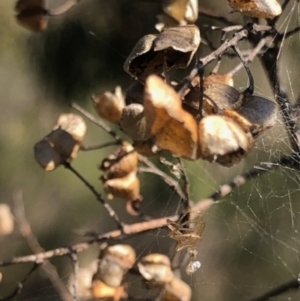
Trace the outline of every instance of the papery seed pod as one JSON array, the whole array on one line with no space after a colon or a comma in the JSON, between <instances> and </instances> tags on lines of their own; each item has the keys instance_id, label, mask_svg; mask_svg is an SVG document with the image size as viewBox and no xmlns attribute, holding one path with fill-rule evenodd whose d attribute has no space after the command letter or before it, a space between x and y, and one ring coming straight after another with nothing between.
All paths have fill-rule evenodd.
<instances>
[{"instance_id":1,"label":"papery seed pod","mask_svg":"<svg viewBox=\"0 0 300 301\"><path fill-rule=\"evenodd\" d=\"M188 0L187 7L185 12L185 16L184 16L186 21L190 23L193 23L197 21L199 13L198 0Z\"/></svg>"},{"instance_id":2,"label":"papery seed pod","mask_svg":"<svg viewBox=\"0 0 300 301\"><path fill-rule=\"evenodd\" d=\"M76 157L80 149L80 145L77 140L75 140L73 136L68 132L59 127L51 132L46 138L50 143L51 147L59 154L61 163L68 162Z\"/></svg>"},{"instance_id":3,"label":"papery seed pod","mask_svg":"<svg viewBox=\"0 0 300 301\"><path fill-rule=\"evenodd\" d=\"M139 180L136 175L136 172L131 172L126 176L119 178L110 179L104 182L104 189L107 194L107 197L110 199L115 198L119 198L123 199L127 201L143 199L142 198L140 194L140 184Z\"/></svg>"},{"instance_id":4,"label":"papery seed pod","mask_svg":"<svg viewBox=\"0 0 300 301\"><path fill-rule=\"evenodd\" d=\"M169 1L165 1L163 5L163 9L165 13L174 19L180 24L184 19L186 13L188 2L188 0L171 0Z\"/></svg>"},{"instance_id":5,"label":"papery seed pod","mask_svg":"<svg viewBox=\"0 0 300 301\"><path fill-rule=\"evenodd\" d=\"M116 287L112 287L106 284L100 280L96 278L92 281L91 289L91 293L94 299L105 301L118 301L122 299L127 297L127 294L125 290L124 286Z\"/></svg>"},{"instance_id":6,"label":"papery seed pod","mask_svg":"<svg viewBox=\"0 0 300 301\"><path fill-rule=\"evenodd\" d=\"M141 259L138 263L138 268L140 273L144 279L148 282L150 286L163 286L168 283L169 283L173 280L174 276L169 258L165 255L157 253L153 253L146 256Z\"/></svg>"},{"instance_id":7,"label":"papery seed pod","mask_svg":"<svg viewBox=\"0 0 300 301\"><path fill-rule=\"evenodd\" d=\"M148 140L151 136L151 132L149 126L147 126L146 120L144 116L144 106L140 104L134 103L127 106L123 109L122 116L120 120L120 126L123 131L132 139L135 141L143 141Z\"/></svg>"},{"instance_id":8,"label":"papery seed pod","mask_svg":"<svg viewBox=\"0 0 300 301\"><path fill-rule=\"evenodd\" d=\"M78 142L82 142L85 136L87 128L86 124L81 116L75 114L69 113L71 114L61 114L58 119L57 123L54 129L60 128L65 131L69 133L73 138L74 140Z\"/></svg>"},{"instance_id":9,"label":"papery seed pod","mask_svg":"<svg viewBox=\"0 0 300 301\"><path fill-rule=\"evenodd\" d=\"M164 67L168 70L175 68L186 68L190 63L192 59L200 44L201 39L199 30L197 26L193 25L188 25L184 26L165 28L163 30L153 42L154 51L158 52L163 51L164 53Z\"/></svg>"},{"instance_id":10,"label":"papery seed pod","mask_svg":"<svg viewBox=\"0 0 300 301\"><path fill-rule=\"evenodd\" d=\"M127 58L124 64L124 70L135 79L144 80L148 75L153 73L156 74L161 74L163 71L164 58L163 53L156 53L153 49L153 43L155 39L156 39L158 35L149 34L142 37L137 43Z\"/></svg>"},{"instance_id":11,"label":"papery seed pod","mask_svg":"<svg viewBox=\"0 0 300 301\"><path fill-rule=\"evenodd\" d=\"M129 173L137 171L138 163L138 154L134 150L133 146L129 142L124 142L122 146L113 153L103 160L100 169L105 172L102 178L103 182L109 179L117 178L121 178L129 174Z\"/></svg>"},{"instance_id":12,"label":"papery seed pod","mask_svg":"<svg viewBox=\"0 0 300 301\"><path fill-rule=\"evenodd\" d=\"M175 155L182 156L191 159L195 158L197 145L197 124L192 115L182 109L181 101L180 97L171 86L167 85L164 81L157 76L153 75L148 77L145 84L144 113L147 123L151 129L151 133L154 137L154 147L151 149L163 150L167 150L171 152Z\"/></svg>"},{"instance_id":13,"label":"papery seed pod","mask_svg":"<svg viewBox=\"0 0 300 301\"><path fill-rule=\"evenodd\" d=\"M192 292L190 286L180 279L176 277L174 277L172 281L170 283L166 284L164 292L163 300L166 301L190 301L191 299Z\"/></svg>"},{"instance_id":14,"label":"papery seed pod","mask_svg":"<svg viewBox=\"0 0 300 301\"><path fill-rule=\"evenodd\" d=\"M127 245L117 244L119 245L110 246L104 249L101 254L98 270L96 274L98 279L102 280L106 284L112 287L119 287L121 284L124 276L128 269L132 268L136 259L136 255L134 250L131 246Z\"/></svg>"},{"instance_id":15,"label":"papery seed pod","mask_svg":"<svg viewBox=\"0 0 300 301\"><path fill-rule=\"evenodd\" d=\"M249 95L244 97L243 105L241 107L238 111L238 113L248 120L252 124L256 126L253 129L252 133L255 137L262 131L271 127L274 126L278 119L278 107L275 102L262 97L258 96Z\"/></svg>"},{"instance_id":16,"label":"papery seed pod","mask_svg":"<svg viewBox=\"0 0 300 301\"><path fill-rule=\"evenodd\" d=\"M17 13L16 18L19 24L25 28L35 32L40 31L47 29L48 23L47 11L45 7L45 1L43 0L19 0L16 4L15 9Z\"/></svg>"},{"instance_id":17,"label":"papery seed pod","mask_svg":"<svg viewBox=\"0 0 300 301\"><path fill-rule=\"evenodd\" d=\"M211 74L207 76L204 80L204 85L208 86L211 84L222 84L227 85L233 87L234 85L234 81L232 76L230 75L225 74L211 73Z\"/></svg>"},{"instance_id":18,"label":"papery seed pod","mask_svg":"<svg viewBox=\"0 0 300 301\"><path fill-rule=\"evenodd\" d=\"M273 18L281 14L282 13L282 9L279 3L275 0L228 0L229 4L235 11L239 11L245 15L256 18Z\"/></svg>"},{"instance_id":19,"label":"papery seed pod","mask_svg":"<svg viewBox=\"0 0 300 301\"><path fill-rule=\"evenodd\" d=\"M239 162L249 151L252 146L253 141L250 133L246 133L239 124L229 117L216 115L210 115L203 118L199 124L199 156L203 159L210 161L215 161L224 166L231 166Z\"/></svg>"},{"instance_id":20,"label":"papery seed pod","mask_svg":"<svg viewBox=\"0 0 300 301\"><path fill-rule=\"evenodd\" d=\"M8 235L12 233L14 228L14 218L11 212L10 207L6 204L0 204L0 236L3 235Z\"/></svg>"},{"instance_id":21,"label":"papery seed pod","mask_svg":"<svg viewBox=\"0 0 300 301\"><path fill-rule=\"evenodd\" d=\"M118 86L115 90L114 94L110 92L106 92L100 95L94 95L93 98L94 105L95 109L99 116L113 123L118 123L121 117L123 108L125 107L125 100L120 87Z\"/></svg>"},{"instance_id":22,"label":"papery seed pod","mask_svg":"<svg viewBox=\"0 0 300 301\"><path fill-rule=\"evenodd\" d=\"M40 166L45 170L47 171L51 171L53 170L62 164L62 160L60 156L57 152L51 145L49 141L46 138L42 140L35 144L34 149L34 153L35 159Z\"/></svg>"}]
</instances>

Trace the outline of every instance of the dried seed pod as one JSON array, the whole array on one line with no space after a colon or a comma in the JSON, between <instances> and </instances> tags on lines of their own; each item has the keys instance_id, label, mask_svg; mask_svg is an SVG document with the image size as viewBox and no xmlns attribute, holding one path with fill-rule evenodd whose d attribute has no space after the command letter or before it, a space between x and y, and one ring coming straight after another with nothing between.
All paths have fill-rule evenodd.
<instances>
[{"instance_id":1,"label":"dried seed pod","mask_svg":"<svg viewBox=\"0 0 300 301\"><path fill-rule=\"evenodd\" d=\"M48 22L47 11L45 7L45 0L19 0L16 4L15 9L17 13L16 18L18 23L25 28L35 32L40 31L46 30L48 26Z\"/></svg>"},{"instance_id":2,"label":"dried seed pod","mask_svg":"<svg viewBox=\"0 0 300 301\"><path fill-rule=\"evenodd\" d=\"M145 280L149 282L149 285L153 287L158 286L163 286L168 283L169 283L173 280L174 276L169 258L165 255L157 253L153 253L146 256L142 258L138 264L138 268L140 273Z\"/></svg>"},{"instance_id":3,"label":"dried seed pod","mask_svg":"<svg viewBox=\"0 0 300 301\"><path fill-rule=\"evenodd\" d=\"M14 218L11 212L10 207L6 204L0 204L0 236L3 235L8 235L12 233L14 228Z\"/></svg>"},{"instance_id":4,"label":"dried seed pod","mask_svg":"<svg viewBox=\"0 0 300 301\"><path fill-rule=\"evenodd\" d=\"M175 68L185 68L188 66L200 43L200 33L198 27L193 25L188 25L186 26L168 28L164 29L159 35L146 35L139 40L127 59L124 65L124 70L134 78L143 81L151 74L161 74L165 71Z\"/></svg>"},{"instance_id":5,"label":"dried seed pod","mask_svg":"<svg viewBox=\"0 0 300 301\"><path fill-rule=\"evenodd\" d=\"M232 76L230 75L225 74L211 73L210 75L206 77L204 81L204 85L209 86L207 85L214 84L222 84L227 85L233 87L234 85L234 81Z\"/></svg>"},{"instance_id":6,"label":"dried seed pod","mask_svg":"<svg viewBox=\"0 0 300 301\"><path fill-rule=\"evenodd\" d=\"M238 113L248 120L252 124L255 126L252 131L252 135L256 136L262 131L266 129L270 128L275 125L275 124L278 119L278 107L275 102L262 97L258 96L249 95L244 97L243 105L238 111Z\"/></svg>"},{"instance_id":7,"label":"dried seed pod","mask_svg":"<svg viewBox=\"0 0 300 301\"><path fill-rule=\"evenodd\" d=\"M69 133L73 138L73 139L79 143L81 143L83 140L85 136L87 128L86 124L81 116L75 114L69 113L71 114L61 114L58 119L57 123L54 129L60 128L65 131Z\"/></svg>"},{"instance_id":8,"label":"dried seed pod","mask_svg":"<svg viewBox=\"0 0 300 301\"><path fill-rule=\"evenodd\" d=\"M191 299L192 292L190 286L180 279L176 277L174 277L172 281L170 283L166 284L164 293L163 300L168 301L190 301Z\"/></svg>"},{"instance_id":9,"label":"dried seed pod","mask_svg":"<svg viewBox=\"0 0 300 301\"><path fill-rule=\"evenodd\" d=\"M106 301L118 301L122 299L127 297L127 294L125 290L124 286L116 287L112 287L106 284L100 280L96 278L94 278L92 282L91 289L91 293L94 299Z\"/></svg>"},{"instance_id":10,"label":"dried seed pod","mask_svg":"<svg viewBox=\"0 0 300 301\"><path fill-rule=\"evenodd\" d=\"M132 172L127 175L121 178L118 178L110 179L104 182L104 189L107 194L107 197L110 199L115 198L119 198L123 199L127 201L137 200L141 200L142 198L140 194L140 184L139 180L136 175L136 172Z\"/></svg>"},{"instance_id":11,"label":"dried seed pod","mask_svg":"<svg viewBox=\"0 0 300 301\"><path fill-rule=\"evenodd\" d=\"M121 117L123 108L125 107L125 100L120 87L118 86L115 90L114 94L110 92L106 92L100 95L95 95L92 97L93 99L95 109L99 116L113 123L118 123Z\"/></svg>"},{"instance_id":12,"label":"dried seed pod","mask_svg":"<svg viewBox=\"0 0 300 301\"><path fill-rule=\"evenodd\" d=\"M122 116L120 120L120 126L123 131L132 139L135 141L143 141L148 140L151 136L151 132L149 126L147 126L146 120L144 116L144 106L140 104L134 103L127 106L123 109Z\"/></svg>"},{"instance_id":13,"label":"dried seed pod","mask_svg":"<svg viewBox=\"0 0 300 301\"><path fill-rule=\"evenodd\" d=\"M100 167L105 173L102 178L103 182L109 179L117 178L121 178L129 174L129 173L137 171L138 163L138 154L134 150L133 146L129 142L124 142L122 146L113 153L103 160Z\"/></svg>"},{"instance_id":14,"label":"dried seed pod","mask_svg":"<svg viewBox=\"0 0 300 301\"><path fill-rule=\"evenodd\" d=\"M164 60L163 53L156 53L153 49L153 43L157 36L157 35L150 34L142 37L137 43L127 58L124 64L124 70L130 75L134 78L142 81L150 74L161 74L163 71Z\"/></svg>"},{"instance_id":15,"label":"dried seed pod","mask_svg":"<svg viewBox=\"0 0 300 301\"><path fill-rule=\"evenodd\" d=\"M199 30L197 26L193 25L188 25L184 26L165 28L163 30L153 42L154 51L159 52L164 51L164 67L168 70L175 68L186 68L190 63L192 59L200 44L201 39Z\"/></svg>"},{"instance_id":16,"label":"dried seed pod","mask_svg":"<svg viewBox=\"0 0 300 301\"><path fill-rule=\"evenodd\" d=\"M180 24L184 19L186 13L187 7L189 1L187 0L173 0L169 1L165 1L163 5L163 9L165 13L174 19Z\"/></svg>"},{"instance_id":17,"label":"dried seed pod","mask_svg":"<svg viewBox=\"0 0 300 301\"><path fill-rule=\"evenodd\" d=\"M145 85L145 95L144 104L145 110L144 114L146 118L147 123L151 129L151 133L155 138L155 147L159 150L167 150L171 152L175 155L181 156L192 159L196 157L197 133L197 125L192 115L183 110L181 104L181 100L179 96L172 87L168 85L161 79L157 76L153 75L147 78Z\"/></svg>"},{"instance_id":18,"label":"dried seed pod","mask_svg":"<svg viewBox=\"0 0 300 301\"><path fill-rule=\"evenodd\" d=\"M239 11L245 15L256 18L273 18L281 14L282 13L282 9L279 3L275 0L228 0L229 4L235 11Z\"/></svg>"},{"instance_id":19,"label":"dried seed pod","mask_svg":"<svg viewBox=\"0 0 300 301\"><path fill-rule=\"evenodd\" d=\"M45 138L37 143L34 147L34 151L35 159L40 166L45 170L47 171L51 171L53 170L62 164L61 156L58 153L52 146L49 141Z\"/></svg>"},{"instance_id":20,"label":"dried seed pod","mask_svg":"<svg viewBox=\"0 0 300 301\"><path fill-rule=\"evenodd\" d=\"M124 276L127 271L133 266L136 259L136 254L134 250L131 246L119 244L119 245L110 246L104 249L101 254L100 259L98 270L96 274L98 279L102 280L106 284L112 287L119 287L121 284Z\"/></svg>"},{"instance_id":21,"label":"dried seed pod","mask_svg":"<svg viewBox=\"0 0 300 301\"><path fill-rule=\"evenodd\" d=\"M215 161L225 166L231 166L239 162L249 151L253 142L251 134L245 132L239 124L238 124L232 119L226 116L210 115L203 118L199 124L199 156L204 159L210 161Z\"/></svg>"}]
</instances>

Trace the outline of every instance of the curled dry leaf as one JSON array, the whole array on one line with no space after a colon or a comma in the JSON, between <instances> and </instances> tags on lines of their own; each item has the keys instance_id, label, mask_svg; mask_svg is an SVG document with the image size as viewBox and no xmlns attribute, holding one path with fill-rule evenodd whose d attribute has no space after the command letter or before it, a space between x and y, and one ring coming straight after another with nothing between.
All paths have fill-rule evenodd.
<instances>
[{"instance_id":1,"label":"curled dry leaf","mask_svg":"<svg viewBox=\"0 0 300 301\"><path fill-rule=\"evenodd\" d=\"M122 299L127 297L127 294L125 290L124 286L116 287L112 287L106 284L100 280L96 278L92 281L91 289L91 293L94 299L98 300L109 301L118 301Z\"/></svg>"},{"instance_id":2,"label":"curled dry leaf","mask_svg":"<svg viewBox=\"0 0 300 301\"><path fill-rule=\"evenodd\" d=\"M94 277L101 280L106 284L112 287L119 287L121 284L124 276L127 271L133 266L136 259L136 254L134 250L131 246L127 245L117 244L119 245L110 246L104 249L101 254L99 263L98 270Z\"/></svg>"},{"instance_id":3,"label":"curled dry leaf","mask_svg":"<svg viewBox=\"0 0 300 301\"><path fill-rule=\"evenodd\" d=\"M145 115L147 123L151 129L151 133L155 138L155 145L158 149L171 151L175 155L181 156L192 159L196 157L197 133L197 125L192 115L182 109L180 97L171 86L167 85L162 79L157 76L153 75L148 77L145 84L145 96L144 101L145 111Z\"/></svg>"},{"instance_id":4,"label":"curled dry leaf","mask_svg":"<svg viewBox=\"0 0 300 301\"><path fill-rule=\"evenodd\" d=\"M274 0L228 0L229 4L235 11L239 11L245 15L256 18L273 18L281 14L282 13L282 9L278 1Z\"/></svg>"},{"instance_id":5,"label":"curled dry leaf","mask_svg":"<svg viewBox=\"0 0 300 301\"><path fill-rule=\"evenodd\" d=\"M116 178L110 179L104 182L104 189L107 194L108 199L116 198L120 198L126 200L126 201L141 200L142 198L140 194L140 183L138 178L137 177L136 172L132 172L127 175L121 178Z\"/></svg>"},{"instance_id":6,"label":"curled dry leaf","mask_svg":"<svg viewBox=\"0 0 300 301\"><path fill-rule=\"evenodd\" d=\"M224 166L231 166L239 162L249 151L252 146L253 140L251 135L243 130L242 127L231 118L226 116L210 115L203 118L199 124L199 157L209 161L215 161Z\"/></svg>"},{"instance_id":7,"label":"curled dry leaf","mask_svg":"<svg viewBox=\"0 0 300 301\"><path fill-rule=\"evenodd\" d=\"M161 74L164 72L174 68L186 68L191 61L200 43L200 32L197 26L191 25L186 26L167 28L157 35L146 35L139 40L125 62L124 66L124 70L134 78L143 81L151 74Z\"/></svg>"},{"instance_id":8,"label":"curled dry leaf","mask_svg":"<svg viewBox=\"0 0 300 301\"><path fill-rule=\"evenodd\" d=\"M45 7L45 0L19 0L16 4L15 9L17 14L16 17L18 23L25 28L35 32L46 30L48 26L48 22L47 11Z\"/></svg>"},{"instance_id":9,"label":"curled dry leaf","mask_svg":"<svg viewBox=\"0 0 300 301\"><path fill-rule=\"evenodd\" d=\"M118 123L121 117L123 108L125 107L125 100L120 87L118 86L115 90L114 94L110 92L106 92L100 95L94 95L93 98L94 105L95 109L99 116L113 123Z\"/></svg>"},{"instance_id":10,"label":"curled dry leaf","mask_svg":"<svg viewBox=\"0 0 300 301\"><path fill-rule=\"evenodd\" d=\"M10 207L6 204L0 204L0 235L8 235L12 233L14 229L14 218L11 212Z\"/></svg>"},{"instance_id":11,"label":"curled dry leaf","mask_svg":"<svg viewBox=\"0 0 300 301\"><path fill-rule=\"evenodd\" d=\"M168 301L190 301L191 299L192 292L190 286L180 279L176 277L174 277L172 281L170 283L166 284L164 293L163 300Z\"/></svg>"},{"instance_id":12,"label":"curled dry leaf","mask_svg":"<svg viewBox=\"0 0 300 301\"><path fill-rule=\"evenodd\" d=\"M105 172L102 178L103 181L116 178L121 178L127 175L132 172L136 172L138 165L138 155L131 144L125 141L122 146L113 153L103 160L100 169Z\"/></svg>"},{"instance_id":13,"label":"curled dry leaf","mask_svg":"<svg viewBox=\"0 0 300 301\"><path fill-rule=\"evenodd\" d=\"M151 133L150 129L147 125L146 120L144 114L144 106L140 104L136 103L132 103L124 108L122 114L122 116L120 120L120 126L123 131L132 139L135 141L143 141L147 140L151 137Z\"/></svg>"},{"instance_id":14,"label":"curled dry leaf","mask_svg":"<svg viewBox=\"0 0 300 301\"><path fill-rule=\"evenodd\" d=\"M149 285L153 287L158 286L163 286L168 283L169 283L173 280L174 276L173 272L171 268L171 264L169 259L166 255L157 253L153 253L146 256L141 259L138 263L138 267L139 271L142 276L149 284Z\"/></svg>"}]
</instances>

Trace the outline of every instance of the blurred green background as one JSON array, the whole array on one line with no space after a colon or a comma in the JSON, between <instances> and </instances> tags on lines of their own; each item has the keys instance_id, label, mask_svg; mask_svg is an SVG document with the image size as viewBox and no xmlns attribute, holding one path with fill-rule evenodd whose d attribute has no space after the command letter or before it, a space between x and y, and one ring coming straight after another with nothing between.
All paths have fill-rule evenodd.
<instances>
[{"instance_id":1,"label":"blurred green background","mask_svg":"<svg viewBox=\"0 0 300 301\"><path fill-rule=\"evenodd\" d=\"M33 156L33 145L48 133L61 113L71 111L69 104L74 100L93 112L90 96L93 92L111 90L118 84L125 88L132 80L123 70L123 63L136 42L142 35L155 32L154 26L156 15L161 9L158 3L124 0L85 0L62 16L51 18L48 31L34 34L18 26L14 18L14 0L1 0L0 5L0 160L1 171L0 178L1 203L6 203L13 207L13 193L23 190L26 215L39 242L46 249L72 244L84 239L77 233L86 231L105 232L114 227L101 206L84 186L70 173L62 168L46 174L35 162ZM282 167L248 183L214 206L205 215L206 227L203 240L199 246L199 258L203 267L190 278L183 273L183 278L192 285L195 300L247 300L297 275L300 270L299 255L300 244L299 233L299 172ZM194 200L206 197L235 175L289 152L286 136L278 119L278 124L261 137L249 157L238 165L230 169L200 161L186 163L191 180L192 195ZM157 216L162 216L175 210L178 198L153 175L142 175L141 180L144 199L143 210ZM283 43L281 54L281 75L291 99L296 99L299 92L300 60L300 34ZM61 300L42 272L38 270L27 283L18 300ZM96 187L101 190L97 166L111 149L81 153L73 165ZM16 229L12 235L0 238L0 260L32 253ZM165 232L158 232L143 235L132 242L140 252L156 251L168 252L171 243ZM20 265L1 269L4 279L0 287L0 296L4 296L13 290L30 265ZM299 4L293 0L278 25L280 32L300 24ZM255 77L256 94L274 98L259 63L255 61L251 67ZM91 145L111 140L108 135L87 121L88 132L85 144ZM71 272L69 259L52 260L66 284ZM226 0L200 1L203 6L222 12L230 12ZM85 265L98 255L96 247L80 256L81 265ZM243 70L235 78L235 86L240 89L245 88L248 82ZM125 204L116 201L112 204L127 222L135 222L134 218L122 213ZM224 72L234 67L237 61L225 60L221 67ZM300 297L291 293L277 300L295 300ZM209 49L203 44L197 56L207 54ZM210 22L206 17L200 17L198 25ZM49 5L55 7L63 1L49 1Z\"/></svg>"}]
</instances>

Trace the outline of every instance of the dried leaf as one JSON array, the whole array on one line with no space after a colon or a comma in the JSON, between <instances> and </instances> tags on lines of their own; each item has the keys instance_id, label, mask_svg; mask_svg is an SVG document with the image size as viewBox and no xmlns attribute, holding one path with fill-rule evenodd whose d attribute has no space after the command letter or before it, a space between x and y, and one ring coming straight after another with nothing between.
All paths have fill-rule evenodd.
<instances>
[{"instance_id":1,"label":"dried leaf","mask_svg":"<svg viewBox=\"0 0 300 301\"><path fill-rule=\"evenodd\" d=\"M93 98L94 105L95 109L99 116L113 123L118 123L121 117L123 108L125 107L125 102L124 97L121 89L118 85L115 90L114 94L110 92L106 92L100 95L94 95Z\"/></svg>"},{"instance_id":2,"label":"dried leaf","mask_svg":"<svg viewBox=\"0 0 300 301\"><path fill-rule=\"evenodd\" d=\"M279 3L275 0L228 0L229 4L235 11L239 11L245 15L256 18L273 18L281 14L282 13L282 9Z\"/></svg>"},{"instance_id":3,"label":"dried leaf","mask_svg":"<svg viewBox=\"0 0 300 301\"><path fill-rule=\"evenodd\" d=\"M155 138L155 144L158 149L171 151L175 155L181 156L194 159L196 154L197 134L197 126L193 116L182 109L180 97L171 86L167 85L164 81L157 76L148 76L145 86L145 100L144 98L145 114L146 120L151 129L151 133Z\"/></svg>"}]
</instances>

